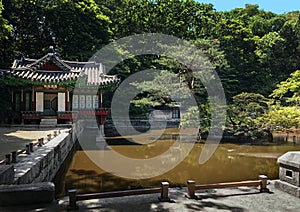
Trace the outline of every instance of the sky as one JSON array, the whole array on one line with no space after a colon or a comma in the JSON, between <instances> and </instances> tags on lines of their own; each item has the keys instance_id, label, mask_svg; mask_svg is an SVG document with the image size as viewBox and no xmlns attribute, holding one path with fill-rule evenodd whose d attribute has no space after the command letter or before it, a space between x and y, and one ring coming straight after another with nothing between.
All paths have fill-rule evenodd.
<instances>
[{"instance_id":1,"label":"sky","mask_svg":"<svg viewBox=\"0 0 300 212\"><path fill-rule=\"evenodd\" d=\"M197 0L198 2L205 3L209 3L213 4L215 9L218 11L228 11L235 8L244 8L245 4L255 4L259 5L259 8L264 10L266 11L270 11L278 14L282 14L288 12L299 10L300 10L300 0Z\"/></svg>"}]
</instances>

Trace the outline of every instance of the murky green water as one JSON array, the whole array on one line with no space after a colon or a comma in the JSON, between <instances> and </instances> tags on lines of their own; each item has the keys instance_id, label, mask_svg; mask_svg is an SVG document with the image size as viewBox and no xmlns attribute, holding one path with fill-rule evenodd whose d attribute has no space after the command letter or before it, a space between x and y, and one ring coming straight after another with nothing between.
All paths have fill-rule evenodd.
<instances>
[{"instance_id":1,"label":"murky green water","mask_svg":"<svg viewBox=\"0 0 300 212\"><path fill-rule=\"evenodd\" d=\"M258 175L263 174L267 175L271 179L278 178L278 165L276 162L279 156L289 151L300 151L300 146L292 144L277 145L275 144L267 144L263 146L245 145L227 143L219 145L215 153L205 164L201 165L197 162L204 144L198 143L194 145L188 156L178 165L173 169L162 175L150 179L138 180L127 179L118 177L106 172L91 161L84 151L77 151L74 156L67 172L63 179L63 192L59 195L64 195L68 189L76 188L81 193L85 193L107 191L154 187L159 187L161 181L166 181L170 182L171 186L184 186L187 180L191 179L196 181L199 184L236 181L258 179ZM174 142L174 129L167 129L164 134L173 136L167 136L162 139L155 142L143 145L110 145L105 151L112 151L112 149L126 156L133 158L150 158L159 155L167 150ZM112 143L119 143L123 141L122 138L115 137L107 139ZM129 136L129 140L142 139L148 140L145 134L141 137ZM99 154L99 151L88 152L94 154Z\"/></svg>"}]
</instances>

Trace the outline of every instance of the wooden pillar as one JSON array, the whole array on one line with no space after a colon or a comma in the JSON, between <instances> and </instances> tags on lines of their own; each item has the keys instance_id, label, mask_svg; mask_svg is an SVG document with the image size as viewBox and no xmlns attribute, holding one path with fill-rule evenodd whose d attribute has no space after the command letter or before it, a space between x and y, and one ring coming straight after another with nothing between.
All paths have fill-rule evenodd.
<instances>
[{"instance_id":1,"label":"wooden pillar","mask_svg":"<svg viewBox=\"0 0 300 212\"><path fill-rule=\"evenodd\" d=\"M69 111L69 92L67 89L65 97L65 111Z\"/></svg>"},{"instance_id":2,"label":"wooden pillar","mask_svg":"<svg viewBox=\"0 0 300 212\"><path fill-rule=\"evenodd\" d=\"M264 175L259 175L259 179L261 180L260 192L269 192L269 189L267 187L267 183L268 177Z\"/></svg>"},{"instance_id":3,"label":"wooden pillar","mask_svg":"<svg viewBox=\"0 0 300 212\"><path fill-rule=\"evenodd\" d=\"M187 181L188 193L188 198L196 199L194 198L196 198L195 191L195 181L191 180L189 180Z\"/></svg>"},{"instance_id":4,"label":"wooden pillar","mask_svg":"<svg viewBox=\"0 0 300 212\"><path fill-rule=\"evenodd\" d=\"M13 105L14 101L14 90L12 88L11 93L11 102Z\"/></svg>"},{"instance_id":5,"label":"wooden pillar","mask_svg":"<svg viewBox=\"0 0 300 212\"><path fill-rule=\"evenodd\" d=\"M21 98L20 102L21 100L20 111L24 111L25 107L24 96L24 90L22 87L21 92Z\"/></svg>"},{"instance_id":6,"label":"wooden pillar","mask_svg":"<svg viewBox=\"0 0 300 212\"><path fill-rule=\"evenodd\" d=\"M36 99L35 94L35 90L33 86L32 91L32 98L31 96L32 100L32 111L35 111L36 109L36 102L35 97Z\"/></svg>"},{"instance_id":7,"label":"wooden pillar","mask_svg":"<svg viewBox=\"0 0 300 212\"><path fill-rule=\"evenodd\" d=\"M169 202L170 200L169 196L168 195L169 183L167 182L161 182L161 196L159 198L160 201L163 202Z\"/></svg>"}]
</instances>

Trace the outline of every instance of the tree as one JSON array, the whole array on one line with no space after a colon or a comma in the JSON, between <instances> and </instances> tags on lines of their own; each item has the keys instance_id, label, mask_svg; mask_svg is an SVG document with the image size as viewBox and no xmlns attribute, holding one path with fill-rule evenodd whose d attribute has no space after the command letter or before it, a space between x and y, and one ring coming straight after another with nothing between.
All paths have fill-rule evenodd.
<instances>
[{"instance_id":1,"label":"tree","mask_svg":"<svg viewBox=\"0 0 300 212\"><path fill-rule=\"evenodd\" d=\"M300 110L298 107L294 106L286 106L284 107L279 105L275 105L273 106L272 106L269 112L265 114L259 119L261 123L263 123L264 127L271 129L272 131L277 130L288 130L292 128L299 128L300 126Z\"/></svg>"},{"instance_id":2,"label":"tree","mask_svg":"<svg viewBox=\"0 0 300 212\"><path fill-rule=\"evenodd\" d=\"M237 136L244 136L248 137L253 140L257 139L259 137L264 136L269 134L269 131L265 128L261 127L261 123L258 121L261 116L268 112L269 106L272 102L272 100L266 98L262 95L253 93L242 93L233 97L233 102L228 108L228 119L226 129L230 132Z\"/></svg>"},{"instance_id":3,"label":"tree","mask_svg":"<svg viewBox=\"0 0 300 212\"><path fill-rule=\"evenodd\" d=\"M82 61L88 59L105 44L107 44L111 38L110 21L109 17L104 15L94 0L54 0L50 1L38 0L4 0L4 11L3 15L8 21L15 31L10 35L11 45L13 46L15 55L22 53L26 56L33 58L38 58L44 54L50 45L58 47L63 57L71 60L78 59Z\"/></svg>"},{"instance_id":4,"label":"tree","mask_svg":"<svg viewBox=\"0 0 300 212\"><path fill-rule=\"evenodd\" d=\"M193 0L162 0L158 1L142 0L127 0L123 1L113 0L109 2L109 7L114 12L110 18L113 22L112 27L114 31L115 38L119 38L135 34L151 32L154 33L162 33L175 36L189 40L199 38L210 37L212 29L217 21L217 17L212 4L202 4Z\"/></svg>"},{"instance_id":5,"label":"tree","mask_svg":"<svg viewBox=\"0 0 300 212\"><path fill-rule=\"evenodd\" d=\"M53 44L51 37L47 32L47 29L45 25L45 12L44 7L46 2L42 0L33 0L29 1L25 0L3 0L4 8L3 17L5 17L14 30L10 35L9 40L12 47L14 51L13 57L21 53L27 56L31 57L36 58L40 57L49 46Z\"/></svg>"},{"instance_id":6,"label":"tree","mask_svg":"<svg viewBox=\"0 0 300 212\"><path fill-rule=\"evenodd\" d=\"M300 70L296 70L298 71L293 72L287 80L283 81L279 84L278 83L277 87L270 96L274 98L277 98L283 101L284 102L289 103L293 105L300 105Z\"/></svg>"},{"instance_id":7,"label":"tree","mask_svg":"<svg viewBox=\"0 0 300 212\"><path fill-rule=\"evenodd\" d=\"M56 0L54 4L46 6L46 24L53 39L55 44L59 47L62 55L66 58L73 60L79 59L77 60L83 61L88 59L104 45L109 43L112 33L110 27L111 19L104 14L94 0Z\"/></svg>"},{"instance_id":8,"label":"tree","mask_svg":"<svg viewBox=\"0 0 300 212\"><path fill-rule=\"evenodd\" d=\"M3 13L4 8L1 0L0 3L0 56L1 54L0 61L0 67L8 67L9 63L9 59L11 59L12 49L10 45L9 44L9 37L13 30L11 26L9 25L8 21L4 18L2 13Z\"/></svg>"}]
</instances>

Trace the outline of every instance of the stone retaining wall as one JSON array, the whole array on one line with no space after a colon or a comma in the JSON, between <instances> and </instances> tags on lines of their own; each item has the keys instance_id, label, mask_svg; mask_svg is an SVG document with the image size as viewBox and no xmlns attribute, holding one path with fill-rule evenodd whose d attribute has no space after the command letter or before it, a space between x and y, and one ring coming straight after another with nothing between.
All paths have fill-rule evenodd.
<instances>
[{"instance_id":1,"label":"stone retaining wall","mask_svg":"<svg viewBox=\"0 0 300 212\"><path fill-rule=\"evenodd\" d=\"M74 144L76 139L73 139L72 133L68 132L71 130L62 130L60 134L53 138L43 146L35 149L30 155L19 156L16 164L14 164L15 171L14 184L25 184L43 182L48 182L52 180L65 160L67 156L71 150Z\"/></svg>"},{"instance_id":2,"label":"stone retaining wall","mask_svg":"<svg viewBox=\"0 0 300 212\"><path fill-rule=\"evenodd\" d=\"M43 182L45 183L26 184L20 185L0 185L0 206L7 206L14 205L12 206L21 205L39 204L42 203L50 203L54 201L54 197L55 187L53 183L47 182Z\"/></svg>"},{"instance_id":3,"label":"stone retaining wall","mask_svg":"<svg viewBox=\"0 0 300 212\"><path fill-rule=\"evenodd\" d=\"M131 121L125 120L117 120L111 121L113 120L107 120L104 125L104 128L105 136L109 137L118 136L119 136L119 134L116 128L117 125L120 128L122 128L122 132L126 132L127 134L125 135L131 135L136 133L136 131L142 132L147 132L150 128L155 129L176 128L178 128L179 124L178 120L149 120L129 120ZM135 132L133 129L132 131L132 127L136 130Z\"/></svg>"},{"instance_id":4,"label":"stone retaining wall","mask_svg":"<svg viewBox=\"0 0 300 212\"><path fill-rule=\"evenodd\" d=\"M13 183L14 175L14 167L11 165L0 165L0 185L3 184L11 184Z\"/></svg>"}]
</instances>

